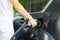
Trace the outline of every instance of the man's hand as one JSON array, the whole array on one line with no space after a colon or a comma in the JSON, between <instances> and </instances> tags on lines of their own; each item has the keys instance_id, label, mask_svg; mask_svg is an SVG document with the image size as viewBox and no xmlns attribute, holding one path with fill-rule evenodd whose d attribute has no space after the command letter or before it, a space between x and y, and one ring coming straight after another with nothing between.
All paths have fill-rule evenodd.
<instances>
[{"instance_id":1,"label":"man's hand","mask_svg":"<svg viewBox=\"0 0 60 40\"><path fill-rule=\"evenodd\" d=\"M32 27L35 27L37 24L36 20L32 19L28 21L32 24Z\"/></svg>"}]
</instances>

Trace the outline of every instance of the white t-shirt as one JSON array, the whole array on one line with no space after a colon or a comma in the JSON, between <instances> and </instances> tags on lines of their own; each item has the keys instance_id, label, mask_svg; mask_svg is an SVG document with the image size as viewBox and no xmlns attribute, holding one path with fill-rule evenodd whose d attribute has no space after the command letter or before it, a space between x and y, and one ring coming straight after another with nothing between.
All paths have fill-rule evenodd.
<instances>
[{"instance_id":1,"label":"white t-shirt","mask_svg":"<svg viewBox=\"0 0 60 40\"><path fill-rule=\"evenodd\" d=\"M14 17L13 12L13 7L10 1L11 0L0 0L0 21L12 21L13 19L13 15Z\"/></svg>"}]
</instances>

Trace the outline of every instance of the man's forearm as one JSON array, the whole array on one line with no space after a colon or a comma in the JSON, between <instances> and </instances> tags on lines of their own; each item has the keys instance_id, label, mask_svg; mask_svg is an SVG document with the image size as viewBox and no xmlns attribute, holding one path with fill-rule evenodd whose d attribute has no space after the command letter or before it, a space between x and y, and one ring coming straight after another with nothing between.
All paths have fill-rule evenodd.
<instances>
[{"instance_id":1,"label":"man's forearm","mask_svg":"<svg viewBox=\"0 0 60 40\"><path fill-rule=\"evenodd\" d=\"M11 1L13 5L19 13L25 17L30 20L30 19L34 19L32 17L24 8L18 1L19 0L11 0Z\"/></svg>"}]
</instances>

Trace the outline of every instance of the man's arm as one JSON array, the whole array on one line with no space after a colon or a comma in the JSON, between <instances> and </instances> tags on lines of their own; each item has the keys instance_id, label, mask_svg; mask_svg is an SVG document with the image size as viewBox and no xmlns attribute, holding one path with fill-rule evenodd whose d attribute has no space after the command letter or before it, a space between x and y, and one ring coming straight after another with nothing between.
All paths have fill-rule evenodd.
<instances>
[{"instance_id":1,"label":"man's arm","mask_svg":"<svg viewBox=\"0 0 60 40\"><path fill-rule=\"evenodd\" d=\"M32 17L24 8L18 1L19 0L11 0L11 2L18 12L29 20L33 27L37 25L37 23Z\"/></svg>"},{"instance_id":2,"label":"man's arm","mask_svg":"<svg viewBox=\"0 0 60 40\"><path fill-rule=\"evenodd\" d=\"M18 1L19 0L11 0L11 1L13 5L19 13L25 17L30 20L31 19L33 19L31 16L24 8Z\"/></svg>"}]
</instances>

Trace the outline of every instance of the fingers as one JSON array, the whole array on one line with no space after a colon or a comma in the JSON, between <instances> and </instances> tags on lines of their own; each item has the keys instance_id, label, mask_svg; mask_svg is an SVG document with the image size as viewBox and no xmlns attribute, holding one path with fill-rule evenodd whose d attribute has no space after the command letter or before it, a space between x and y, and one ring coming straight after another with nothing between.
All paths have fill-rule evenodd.
<instances>
[{"instance_id":1,"label":"fingers","mask_svg":"<svg viewBox=\"0 0 60 40\"><path fill-rule=\"evenodd\" d=\"M35 27L37 24L38 23L34 20L29 20L29 21L32 25L32 27Z\"/></svg>"}]
</instances>

